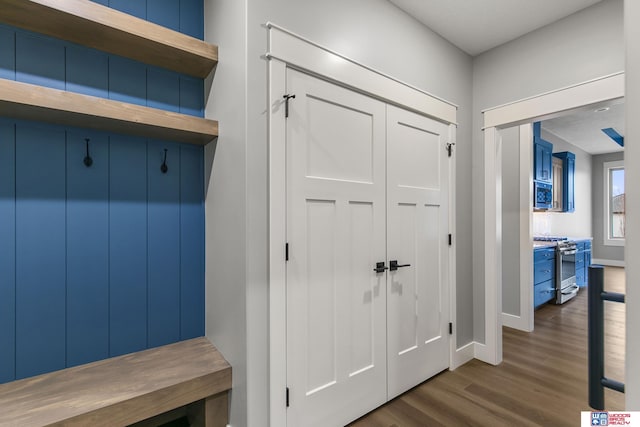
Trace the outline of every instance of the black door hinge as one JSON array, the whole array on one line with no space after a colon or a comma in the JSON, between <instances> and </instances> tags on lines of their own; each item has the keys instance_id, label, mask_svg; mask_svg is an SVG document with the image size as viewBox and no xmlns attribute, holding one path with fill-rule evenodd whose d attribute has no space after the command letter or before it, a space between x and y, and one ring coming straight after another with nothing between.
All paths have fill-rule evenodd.
<instances>
[{"instance_id":1,"label":"black door hinge","mask_svg":"<svg viewBox=\"0 0 640 427\"><path fill-rule=\"evenodd\" d=\"M289 100L291 99L295 99L296 95L285 94L283 97L285 104L285 118L288 118L289 116Z\"/></svg>"},{"instance_id":2,"label":"black door hinge","mask_svg":"<svg viewBox=\"0 0 640 427\"><path fill-rule=\"evenodd\" d=\"M289 261L289 245L287 242L285 245L285 261Z\"/></svg>"},{"instance_id":3,"label":"black door hinge","mask_svg":"<svg viewBox=\"0 0 640 427\"><path fill-rule=\"evenodd\" d=\"M451 246L452 244L452 234L448 234L448 245Z\"/></svg>"},{"instance_id":4,"label":"black door hinge","mask_svg":"<svg viewBox=\"0 0 640 427\"><path fill-rule=\"evenodd\" d=\"M449 334L452 335L453 333L453 325L451 321L449 324Z\"/></svg>"},{"instance_id":5,"label":"black door hinge","mask_svg":"<svg viewBox=\"0 0 640 427\"><path fill-rule=\"evenodd\" d=\"M455 146L455 143L447 143L446 145L446 149L448 153L448 157L451 157L452 155L452 149L454 144Z\"/></svg>"},{"instance_id":6,"label":"black door hinge","mask_svg":"<svg viewBox=\"0 0 640 427\"><path fill-rule=\"evenodd\" d=\"M287 386L286 391L286 407L289 407L290 406L289 399L289 389Z\"/></svg>"}]
</instances>

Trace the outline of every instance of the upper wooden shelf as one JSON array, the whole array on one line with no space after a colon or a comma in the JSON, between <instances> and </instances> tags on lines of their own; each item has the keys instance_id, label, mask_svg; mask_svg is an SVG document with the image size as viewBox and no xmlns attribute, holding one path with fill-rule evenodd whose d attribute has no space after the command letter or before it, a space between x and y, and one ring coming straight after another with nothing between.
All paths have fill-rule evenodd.
<instances>
[{"instance_id":1,"label":"upper wooden shelf","mask_svg":"<svg viewBox=\"0 0 640 427\"><path fill-rule=\"evenodd\" d=\"M49 122L147 137L204 145L218 136L218 121L137 105L34 85L10 80L0 79L0 115L23 119Z\"/></svg>"},{"instance_id":2,"label":"upper wooden shelf","mask_svg":"<svg viewBox=\"0 0 640 427\"><path fill-rule=\"evenodd\" d=\"M0 0L0 21L14 26L66 40L82 45L197 77L206 78L218 62L218 47L203 41L87 0Z\"/></svg>"}]
</instances>

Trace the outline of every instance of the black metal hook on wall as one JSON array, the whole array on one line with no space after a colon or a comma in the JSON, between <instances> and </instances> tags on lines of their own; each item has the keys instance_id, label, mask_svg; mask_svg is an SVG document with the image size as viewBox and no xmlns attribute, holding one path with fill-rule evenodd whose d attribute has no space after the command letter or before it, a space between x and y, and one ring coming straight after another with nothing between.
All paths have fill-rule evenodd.
<instances>
[{"instance_id":1,"label":"black metal hook on wall","mask_svg":"<svg viewBox=\"0 0 640 427\"><path fill-rule=\"evenodd\" d=\"M165 148L164 151L164 159L160 169L163 174L166 174L168 170L167 161L167 153L168 149Z\"/></svg>"},{"instance_id":2,"label":"black metal hook on wall","mask_svg":"<svg viewBox=\"0 0 640 427\"><path fill-rule=\"evenodd\" d=\"M86 155L83 161L84 165L87 167L88 167L92 166L93 162L93 160L91 156L90 157L89 147L89 143L90 139L89 138L85 138L86 146Z\"/></svg>"}]
</instances>

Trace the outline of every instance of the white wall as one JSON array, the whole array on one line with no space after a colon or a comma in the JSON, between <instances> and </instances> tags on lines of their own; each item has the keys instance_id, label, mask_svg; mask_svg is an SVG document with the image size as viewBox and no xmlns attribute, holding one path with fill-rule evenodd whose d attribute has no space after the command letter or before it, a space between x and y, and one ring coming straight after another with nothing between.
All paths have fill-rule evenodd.
<instances>
[{"instance_id":1,"label":"white wall","mask_svg":"<svg viewBox=\"0 0 640 427\"><path fill-rule=\"evenodd\" d=\"M231 396L231 418L235 426L246 426L247 388L247 371L246 367L247 345L246 312L246 205L246 91L245 87L246 61L246 2L242 0L205 0L205 40L219 45L220 59L206 105L205 117L219 120L220 130L217 142L207 145L205 151L207 178L205 209L206 213L206 335L222 353L232 366L233 384Z\"/></svg>"},{"instance_id":2,"label":"white wall","mask_svg":"<svg viewBox=\"0 0 640 427\"><path fill-rule=\"evenodd\" d=\"M502 291L502 312L516 316L520 316L520 261L519 257L520 249L520 169L519 165L520 145L520 132L519 125L499 131L502 139L503 154L502 169L502 189L503 193L502 216L502 264L503 268L502 275L503 286Z\"/></svg>"},{"instance_id":3,"label":"white wall","mask_svg":"<svg viewBox=\"0 0 640 427\"><path fill-rule=\"evenodd\" d=\"M626 107L625 116L625 141L625 162L628 167L625 171L626 207L628 218L626 234L625 260L640 260L640 188L636 185L640 180L640 124L639 118L640 114L640 26L637 25L640 20L640 3L636 0L625 0L626 70L625 102ZM626 408L630 410L640 410L640 356L640 340L638 340L638 331L640 324L640 263L634 262L629 262L626 267L627 278L626 297L626 351L625 386Z\"/></svg>"},{"instance_id":4,"label":"white wall","mask_svg":"<svg viewBox=\"0 0 640 427\"><path fill-rule=\"evenodd\" d=\"M473 163L472 168L473 196L473 247L474 309L475 341L484 342L484 266L483 247L484 243L483 184L484 171L483 161L482 110L624 70L623 0L605 0L593 6L485 53L474 58L473 81Z\"/></svg>"},{"instance_id":5,"label":"white wall","mask_svg":"<svg viewBox=\"0 0 640 427\"><path fill-rule=\"evenodd\" d=\"M554 153L568 151L574 153L576 157L575 170L575 184L574 188L575 202L575 212L550 212L533 214L533 235L546 233L550 235L576 237L593 237L592 220L592 163L590 154L559 137L543 129L541 134L542 138L552 143Z\"/></svg>"}]
</instances>

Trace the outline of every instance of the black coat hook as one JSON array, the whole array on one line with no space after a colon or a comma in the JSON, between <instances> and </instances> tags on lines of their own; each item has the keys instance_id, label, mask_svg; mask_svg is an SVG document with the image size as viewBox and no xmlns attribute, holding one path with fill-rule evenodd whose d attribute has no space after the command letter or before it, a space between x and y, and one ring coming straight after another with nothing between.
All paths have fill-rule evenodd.
<instances>
[{"instance_id":1,"label":"black coat hook","mask_svg":"<svg viewBox=\"0 0 640 427\"><path fill-rule=\"evenodd\" d=\"M89 143L90 139L89 138L85 138L86 146L86 155L83 161L86 167L88 167L92 166L93 162L91 155L90 157L89 148Z\"/></svg>"},{"instance_id":2,"label":"black coat hook","mask_svg":"<svg viewBox=\"0 0 640 427\"><path fill-rule=\"evenodd\" d=\"M167 160L167 153L168 149L165 148L164 151L164 159L160 169L163 174L166 174L168 170L168 167L166 162Z\"/></svg>"}]
</instances>

